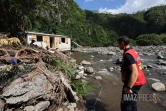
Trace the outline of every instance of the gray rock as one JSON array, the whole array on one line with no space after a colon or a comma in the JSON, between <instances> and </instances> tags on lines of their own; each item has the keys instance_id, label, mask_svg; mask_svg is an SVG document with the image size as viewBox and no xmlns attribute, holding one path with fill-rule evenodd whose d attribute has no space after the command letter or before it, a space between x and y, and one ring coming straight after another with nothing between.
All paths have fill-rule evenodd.
<instances>
[{"instance_id":1,"label":"gray rock","mask_svg":"<svg viewBox=\"0 0 166 111\"><path fill-rule=\"evenodd\" d=\"M91 65L91 62L89 62L85 60L84 60L80 63L83 65Z\"/></svg>"},{"instance_id":2,"label":"gray rock","mask_svg":"<svg viewBox=\"0 0 166 111\"><path fill-rule=\"evenodd\" d=\"M3 111L5 104L5 102L4 101L0 99L0 111Z\"/></svg>"},{"instance_id":3,"label":"gray rock","mask_svg":"<svg viewBox=\"0 0 166 111\"><path fill-rule=\"evenodd\" d=\"M76 75L76 77L77 81L79 79L81 79L81 75Z\"/></svg>"},{"instance_id":4,"label":"gray rock","mask_svg":"<svg viewBox=\"0 0 166 111\"><path fill-rule=\"evenodd\" d=\"M103 62L105 60L100 60L100 62Z\"/></svg>"},{"instance_id":5,"label":"gray rock","mask_svg":"<svg viewBox=\"0 0 166 111\"><path fill-rule=\"evenodd\" d=\"M160 53L157 57L157 59L164 59L164 58Z\"/></svg>"},{"instance_id":6,"label":"gray rock","mask_svg":"<svg viewBox=\"0 0 166 111\"><path fill-rule=\"evenodd\" d=\"M161 72L161 74L166 75L166 72Z\"/></svg>"},{"instance_id":7,"label":"gray rock","mask_svg":"<svg viewBox=\"0 0 166 111\"><path fill-rule=\"evenodd\" d=\"M87 74L83 74L83 76L89 76Z\"/></svg>"},{"instance_id":8,"label":"gray rock","mask_svg":"<svg viewBox=\"0 0 166 111\"><path fill-rule=\"evenodd\" d=\"M26 82L24 82L20 84L14 86L7 90L2 94L4 99L5 99L7 104L15 104L19 103L26 102L31 99L34 98L38 97L45 94L46 93L47 81L46 77L42 74L38 75L40 76L36 76L32 78L32 81Z\"/></svg>"},{"instance_id":9,"label":"gray rock","mask_svg":"<svg viewBox=\"0 0 166 111\"><path fill-rule=\"evenodd\" d=\"M75 104L77 103L71 103L71 104L67 106L69 110L70 111L76 111L73 109L75 109L77 105Z\"/></svg>"},{"instance_id":10,"label":"gray rock","mask_svg":"<svg viewBox=\"0 0 166 111\"><path fill-rule=\"evenodd\" d=\"M66 106L70 103L68 102L63 103L64 106Z\"/></svg>"},{"instance_id":11,"label":"gray rock","mask_svg":"<svg viewBox=\"0 0 166 111\"><path fill-rule=\"evenodd\" d=\"M94 73L94 69L91 67L87 67L86 69L85 67L85 72L89 74L90 74Z\"/></svg>"},{"instance_id":12,"label":"gray rock","mask_svg":"<svg viewBox=\"0 0 166 111\"><path fill-rule=\"evenodd\" d=\"M3 93L3 97L15 96L19 96L24 94L28 92L30 90L27 88L23 88L26 87L29 85L29 82L24 82L24 83L14 86L10 89L6 91Z\"/></svg>"},{"instance_id":13,"label":"gray rock","mask_svg":"<svg viewBox=\"0 0 166 111\"><path fill-rule=\"evenodd\" d=\"M102 77L98 76L96 76L95 79L100 80L102 80Z\"/></svg>"},{"instance_id":14,"label":"gray rock","mask_svg":"<svg viewBox=\"0 0 166 111\"><path fill-rule=\"evenodd\" d=\"M147 65L143 65L143 69L147 69Z\"/></svg>"},{"instance_id":15,"label":"gray rock","mask_svg":"<svg viewBox=\"0 0 166 111\"><path fill-rule=\"evenodd\" d=\"M114 69L112 66L110 69L111 73Z\"/></svg>"},{"instance_id":16,"label":"gray rock","mask_svg":"<svg viewBox=\"0 0 166 111\"><path fill-rule=\"evenodd\" d=\"M152 84L152 88L157 91L165 91L165 85L164 84L160 82L157 82Z\"/></svg>"},{"instance_id":17,"label":"gray rock","mask_svg":"<svg viewBox=\"0 0 166 111\"><path fill-rule=\"evenodd\" d=\"M166 61L161 61L157 63L160 65L166 65Z\"/></svg>"},{"instance_id":18,"label":"gray rock","mask_svg":"<svg viewBox=\"0 0 166 111\"><path fill-rule=\"evenodd\" d=\"M116 55L116 53L114 52L109 52L106 54L111 55Z\"/></svg>"},{"instance_id":19,"label":"gray rock","mask_svg":"<svg viewBox=\"0 0 166 111\"><path fill-rule=\"evenodd\" d=\"M147 65L147 68L153 68L153 66L151 65Z\"/></svg>"},{"instance_id":20,"label":"gray rock","mask_svg":"<svg viewBox=\"0 0 166 111\"><path fill-rule=\"evenodd\" d=\"M73 109L75 108L71 106L67 106L67 107L69 110L70 111L76 111Z\"/></svg>"},{"instance_id":21,"label":"gray rock","mask_svg":"<svg viewBox=\"0 0 166 111\"><path fill-rule=\"evenodd\" d=\"M110 72L106 69L101 69L101 70L96 73L107 75L110 75Z\"/></svg>"},{"instance_id":22,"label":"gray rock","mask_svg":"<svg viewBox=\"0 0 166 111\"><path fill-rule=\"evenodd\" d=\"M36 105L35 106L35 110L33 111L43 111L47 109L49 107L50 103L49 101L44 101L42 102L41 102Z\"/></svg>"},{"instance_id":23,"label":"gray rock","mask_svg":"<svg viewBox=\"0 0 166 111\"><path fill-rule=\"evenodd\" d=\"M35 109L35 107L33 106L26 106L24 109L24 111L34 111Z\"/></svg>"},{"instance_id":24,"label":"gray rock","mask_svg":"<svg viewBox=\"0 0 166 111\"><path fill-rule=\"evenodd\" d=\"M114 60L110 59L107 61L111 62Z\"/></svg>"},{"instance_id":25,"label":"gray rock","mask_svg":"<svg viewBox=\"0 0 166 111\"><path fill-rule=\"evenodd\" d=\"M82 66L78 66L79 71L80 70L84 70L84 67Z\"/></svg>"},{"instance_id":26,"label":"gray rock","mask_svg":"<svg viewBox=\"0 0 166 111\"><path fill-rule=\"evenodd\" d=\"M79 75L83 75L84 74L84 70L78 72Z\"/></svg>"},{"instance_id":27,"label":"gray rock","mask_svg":"<svg viewBox=\"0 0 166 111\"><path fill-rule=\"evenodd\" d=\"M75 108L77 107L77 104L75 103L71 103L70 105Z\"/></svg>"},{"instance_id":28,"label":"gray rock","mask_svg":"<svg viewBox=\"0 0 166 111\"><path fill-rule=\"evenodd\" d=\"M92 58L95 58L93 57L95 56L91 55Z\"/></svg>"},{"instance_id":29,"label":"gray rock","mask_svg":"<svg viewBox=\"0 0 166 111\"><path fill-rule=\"evenodd\" d=\"M64 111L63 108L60 108L56 111Z\"/></svg>"},{"instance_id":30,"label":"gray rock","mask_svg":"<svg viewBox=\"0 0 166 111\"><path fill-rule=\"evenodd\" d=\"M148 55L148 56L152 54L144 52L143 55Z\"/></svg>"}]
</instances>

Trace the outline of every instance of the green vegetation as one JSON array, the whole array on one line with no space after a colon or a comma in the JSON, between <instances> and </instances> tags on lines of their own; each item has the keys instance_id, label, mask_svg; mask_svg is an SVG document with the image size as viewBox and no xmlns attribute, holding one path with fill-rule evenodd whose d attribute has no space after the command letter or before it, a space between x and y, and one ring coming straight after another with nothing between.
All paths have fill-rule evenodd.
<instances>
[{"instance_id":1,"label":"green vegetation","mask_svg":"<svg viewBox=\"0 0 166 111\"><path fill-rule=\"evenodd\" d=\"M146 11L140 11L136 13L132 14L119 14L115 15L98 13L86 10L83 10L72 0L25 0L27 1L20 0L0 0L0 14L1 12L0 21L0 32L10 32L12 36L16 36L19 37L24 35L25 30L41 32L59 34L66 35L72 38L72 40L76 42L81 45L100 46L105 46L114 45L117 38L124 35L128 36L132 39L137 40L138 45L160 45L162 41L162 44L166 44L164 36L162 40L155 41L159 38L157 35L161 35L162 33L166 33L166 6L158 6L151 8ZM146 41L147 38L149 37L151 41ZM131 42L135 44L134 40ZM146 37L144 40L143 37ZM155 40L151 40L151 39L155 39Z\"/></svg>"},{"instance_id":2,"label":"green vegetation","mask_svg":"<svg viewBox=\"0 0 166 111\"><path fill-rule=\"evenodd\" d=\"M86 96L89 92L93 90L92 84L91 86L88 82L77 81L73 81L75 82L72 82L72 86L75 88L77 93L83 96Z\"/></svg>"},{"instance_id":3,"label":"green vegetation","mask_svg":"<svg viewBox=\"0 0 166 111\"><path fill-rule=\"evenodd\" d=\"M73 65L67 64L56 58L52 58L49 60L51 60L49 64L56 67L65 74L67 74L65 75L71 78L71 80L75 79L75 71L72 66ZM49 56L49 58L50 58L50 57Z\"/></svg>"},{"instance_id":4,"label":"green vegetation","mask_svg":"<svg viewBox=\"0 0 166 111\"><path fill-rule=\"evenodd\" d=\"M66 76L64 77L69 78L70 81L71 79L71 84L74 90L79 94L83 96L87 95L89 91L90 91L94 88L87 82L82 82L81 80L77 80L75 79L76 77L75 70L71 64L67 63L64 62L54 57L48 56L49 57L44 57L48 59L43 59L45 63L46 62L47 63L47 67L48 67L50 71L55 72L56 72L58 68L59 71L63 71L61 72Z\"/></svg>"},{"instance_id":5,"label":"green vegetation","mask_svg":"<svg viewBox=\"0 0 166 111\"><path fill-rule=\"evenodd\" d=\"M162 42L159 35L155 34L146 34L142 35L138 36L139 37L135 40L137 40L137 44L144 46L149 45L157 45L162 44Z\"/></svg>"}]
</instances>

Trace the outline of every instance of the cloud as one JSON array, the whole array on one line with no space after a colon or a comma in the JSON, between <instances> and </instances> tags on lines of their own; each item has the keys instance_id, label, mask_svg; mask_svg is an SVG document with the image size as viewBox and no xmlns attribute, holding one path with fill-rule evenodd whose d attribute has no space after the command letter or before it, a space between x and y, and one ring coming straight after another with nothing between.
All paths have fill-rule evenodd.
<instances>
[{"instance_id":1,"label":"cloud","mask_svg":"<svg viewBox=\"0 0 166 111\"><path fill-rule=\"evenodd\" d=\"M120 6L117 6L117 9L108 9L107 7L103 8L100 8L99 11L101 13L105 12L115 14L123 13L127 13L131 14L131 13L146 9L151 7L160 5L164 5L166 4L166 0L126 0L125 4Z\"/></svg>"},{"instance_id":2,"label":"cloud","mask_svg":"<svg viewBox=\"0 0 166 111\"><path fill-rule=\"evenodd\" d=\"M93 0L85 0L85 3L95 1Z\"/></svg>"}]
</instances>

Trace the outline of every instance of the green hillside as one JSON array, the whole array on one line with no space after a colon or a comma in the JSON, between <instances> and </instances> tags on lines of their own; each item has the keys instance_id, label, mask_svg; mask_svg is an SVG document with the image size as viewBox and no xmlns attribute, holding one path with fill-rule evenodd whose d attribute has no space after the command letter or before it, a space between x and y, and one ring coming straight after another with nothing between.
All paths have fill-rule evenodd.
<instances>
[{"instance_id":1,"label":"green hillside","mask_svg":"<svg viewBox=\"0 0 166 111\"><path fill-rule=\"evenodd\" d=\"M166 38L164 33L166 33L166 6L159 6L151 8L146 11L141 11L134 14L120 14L116 15L108 14L103 14L81 9L73 0L25 0L27 1L19 0L0 0L0 14L1 12L0 21L0 32L10 32L14 36L21 36L18 32L26 30L33 31L49 33L60 34L66 35L70 37L75 41L82 45L99 46L105 46L114 45L115 41L116 41L117 37L124 35L128 36L132 39L136 40L138 45L160 45L165 43ZM156 39L149 39L149 37Z\"/></svg>"}]
</instances>

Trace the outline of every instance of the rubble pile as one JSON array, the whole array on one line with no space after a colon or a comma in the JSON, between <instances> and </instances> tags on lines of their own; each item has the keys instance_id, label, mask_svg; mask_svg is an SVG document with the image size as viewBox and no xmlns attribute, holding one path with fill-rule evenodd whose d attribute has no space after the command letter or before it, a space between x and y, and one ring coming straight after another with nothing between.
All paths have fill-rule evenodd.
<instances>
[{"instance_id":1,"label":"rubble pile","mask_svg":"<svg viewBox=\"0 0 166 111\"><path fill-rule=\"evenodd\" d=\"M53 53L49 52L49 51L37 48L35 49L30 48L21 46L21 48L13 48L12 46L4 47L3 44L0 48L0 104L0 111L56 111L82 111L86 110L82 101L81 97L79 97L70 85L70 75L65 74L66 72L58 69L58 66L52 64L52 59L56 59L65 63L69 65L69 61L66 55L56 51Z\"/></svg>"}]
</instances>

